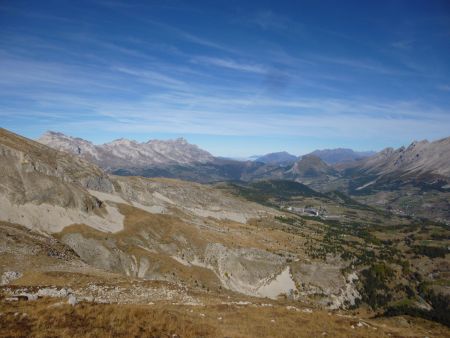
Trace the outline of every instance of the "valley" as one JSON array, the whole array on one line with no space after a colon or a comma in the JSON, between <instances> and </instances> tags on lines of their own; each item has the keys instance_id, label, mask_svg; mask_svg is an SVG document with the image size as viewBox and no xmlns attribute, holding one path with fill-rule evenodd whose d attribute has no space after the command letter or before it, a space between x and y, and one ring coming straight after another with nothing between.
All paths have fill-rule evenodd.
<instances>
[{"instance_id":1,"label":"valley","mask_svg":"<svg viewBox=\"0 0 450 338\"><path fill-rule=\"evenodd\" d=\"M97 332L95 328L106 315L133 322L136 330L151 330L157 334L177 334L181 336L214 335L252 336L256 329L263 336L284 336L304 321L304 330L298 335L305 336L334 332L344 337L355 334L359 336L390 335L432 331L436 336L448 334L448 328L428 321L449 325L449 229L445 224L425 219L418 219L364 204L340 191L317 191L300 182L282 179L264 179L253 181L228 181L211 184L201 184L177 179L111 175L76 155L58 151L1 129L0 141L1 167L0 250L2 286L0 292L0 307L3 329L15 336L24 321L30 336L42 330L42 311L66 313L52 334L82 335ZM296 172L306 171L312 180L322 175L308 169L319 161L304 157ZM407 316L408 328L399 326L390 316ZM143 313L159 319L151 324L143 324ZM125 335L121 325L108 328L117 335ZM137 315L131 319L123 312L125 308ZM80 319L88 323L86 327L77 326ZM334 171L321 164L327 175ZM261 325L254 326L255 315Z\"/></svg>"}]
</instances>

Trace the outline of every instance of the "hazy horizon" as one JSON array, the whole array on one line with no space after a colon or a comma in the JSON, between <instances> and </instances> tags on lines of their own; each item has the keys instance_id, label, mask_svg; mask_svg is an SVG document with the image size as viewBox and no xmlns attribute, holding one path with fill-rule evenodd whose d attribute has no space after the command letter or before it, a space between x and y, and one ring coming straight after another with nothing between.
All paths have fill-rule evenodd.
<instances>
[{"instance_id":1,"label":"hazy horizon","mask_svg":"<svg viewBox=\"0 0 450 338\"><path fill-rule=\"evenodd\" d=\"M279 151L300 155L318 149L349 148L359 151L376 150L407 145L414 140L435 140L450 135L450 4L446 1L413 2L407 1L385 1L366 3L349 1L341 3L304 1L299 3L254 1L200 2L192 3L177 1L151 3L139 1L20 1L0 4L0 114L2 126L22 135L35 139L47 130L55 130L100 144L122 137L141 141L182 137L217 156L242 157Z\"/></svg>"}]
</instances>

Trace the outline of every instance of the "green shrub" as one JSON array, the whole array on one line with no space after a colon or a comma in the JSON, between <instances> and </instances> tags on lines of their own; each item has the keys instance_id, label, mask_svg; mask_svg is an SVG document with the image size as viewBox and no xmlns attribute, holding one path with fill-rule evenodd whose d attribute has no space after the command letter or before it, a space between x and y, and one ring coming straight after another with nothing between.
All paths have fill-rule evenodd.
<instances>
[{"instance_id":1,"label":"green shrub","mask_svg":"<svg viewBox=\"0 0 450 338\"><path fill-rule=\"evenodd\" d=\"M445 247L438 247L422 245L417 245L412 247L413 252L416 254L423 255L432 258L436 258L438 257L445 258L445 255L449 252L447 248Z\"/></svg>"},{"instance_id":2,"label":"green shrub","mask_svg":"<svg viewBox=\"0 0 450 338\"><path fill-rule=\"evenodd\" d=\"M386 305L390 301L392 297L388 291L389 289L387 282L394 277L394 271L388 266L384 262L372 264L369 268L362 271L363 282L362 295L363 300L374 309Z\"/></svg>"}]
</instances>

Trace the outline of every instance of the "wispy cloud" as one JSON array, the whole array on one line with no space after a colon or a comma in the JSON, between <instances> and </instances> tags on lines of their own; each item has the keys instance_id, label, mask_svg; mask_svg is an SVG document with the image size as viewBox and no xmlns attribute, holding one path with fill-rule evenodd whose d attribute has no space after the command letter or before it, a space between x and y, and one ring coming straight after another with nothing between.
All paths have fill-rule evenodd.
<instances>
[{"instance_id":1,"label":"wispy cloud","mask_svg":"<svg viewBox=\"0 0 450 338\"><path fill-rule=\"evenodd\" d=\"M156 26L169 32L181 39L192 43L210 48L224 52L235 54L240 54L240 51L234 48L218 42L195 34L165 23L150 19L146 18L144 21L149 24Z\"/></svg>"},{"instance_id":2,"label":"wispy cloud","mask_svg":"<svg viewBox=\"0 0 450 338\"><path fill-rule=\"evenodd\" d=\"M98 128L130 134L143 132L150 133L161 132L177 134L233 135L250 136L274 136L289 135L301 137L316 137L324 133L329 137L346 137L351 134L354 138L366 139L378 135L380 130L395 138L411 137L415 138L430 135L444 135L450 122L449 111L435 109L418 104L395 102L372 103L344 100L325 100L321 98L313 98L301 100L255 100L250 97L220 97L195 93L172 94L156 94L145 96L133 101L117 99L113 101L109 99L81 100L71 96L61 96L57 98L51 96L39 95L42 105L46 106L52 111L70 104L80 107L84 106L90 113L89 128L93 129ZM50 125L55 129L64 125L82 125L86 128L86 122L72 121L67 112L49 116L45 111L34 109L25 112L42 118L41 122ZM16 109L16 114L21 111Z\"/></svg>"},{"instance_id":3,"label":"wispy cloud","mask_svg":"<svg viewBox=\"0 0 450 338\"><path fill-rule=\"evenodd\" d=\"M222 44L200 37L196 35L179 30L172 27L171 26L171 30L175 32L181 37L188 41L204 46L228 52L235 53L236 53L236 50Z\"/></svg>"},{"instance_id":4,"label":"wispy cloud","mask_svg":"<svg viewBox=\"0 0 450 338\"><path fill-rule=\"evenodd\" d=\"M450 124L450 112L419 101L397 101L375 100L365 97L341 99L317 96L297 97L286 95L276 98L258 95L249 87L247 91L244 86L217 89L217 84L195 83L188 78L175 76L179 71L159 71L153 68L140 68L117 65L106 68L91 69L88 65L80 66L61 64L53 62L41 62L3 55L0 65L2 74L0 81L2 107L0 115L7 116L13 112L17 116L39 118L43 124L72 123L73 113L86 113L95 128L121 128L131 133L141 130L152 132L215 134L220 135L294 135L301 136L325 133L339 137L350 134L354 137L367 137L378 132L374 127L392 131L395 135L416 134L421 135L421 130L442 135ZM200 57L196 60L213 66L264 75L268 68L260 64L239 63L235 60L207 57ZM129 86L123 87L124 80Z\"/></svg>"},{"instance_id":5,"label":"wispy cloud","mask_svg":"<svg viewBox=\"0 0 450 338\"><path fill-rule=\"evenodd\" d=\"M143 81L151 84L164 87L168 87L172 89L179 89L186 88L186 83L182 81L162 73L156 71L141 69L135 69L124 67L114 67L113 70L124 74L130 75Z\"/></svg>"},{"instance_id":6,"label":"wispy cloud","mask_svg":"<svg viewBox=\"0 0 450 338\"><path fill-rule=\"evenodd\" d=\"M192 62L197 63L215 66L240 71L259 74L265 74L268 72L268 68L264 66L259 64L243 63L230 59L226 59L213 57L199 56L192 59Z\"/></svg>"},{"instance_id":7,"label":"wispy cloud","mask_svg":"<svg viewBox=\"0 0 450 338\"><path fill-rule=\"evenodd\" d=\"M112 131L130 134L143 132L148 133L162 132L176 134L232 135L239 136L283 136L288 135L300 137L317 137L322 134L335 138L344 138L350 135L361 140L365 140L379 136L379 130L383 130L387 138L392 140L421 138L427 135L445 135L447 130L445 125L437 123L434 119L398 118L390 118L386 116L372 116L365 114L309 114L305 111L294 114L280 112L276 114L266 114L247 108L247 112L243 114L242 110L228 111L234 109L225 109L221 111L222 107L216 107L216 110L188 109L176 109L171 105L144 101L136 105L119 105L115 107L105 105L99 108L102 116L108 117L108 121L101 118L97 124L90 122L90 128L100 127ZM446 124L450 123L449 118L445 118Z\"/></svg>"},{"instance_id":8,"label":"wispy cloud","mask_svg":"<svg viewBox=\"0 0 450 338\"><path fill-rule=\"evenodd\" d=\"M331 57L320 55L314 57L315 60L332 64L353 68L371 72L382 74L400 75L406 73L402 70L400 70L389 67L380 62L375 61L366 59L343 58L339 57Z\"/></svg>"}]
</instances>

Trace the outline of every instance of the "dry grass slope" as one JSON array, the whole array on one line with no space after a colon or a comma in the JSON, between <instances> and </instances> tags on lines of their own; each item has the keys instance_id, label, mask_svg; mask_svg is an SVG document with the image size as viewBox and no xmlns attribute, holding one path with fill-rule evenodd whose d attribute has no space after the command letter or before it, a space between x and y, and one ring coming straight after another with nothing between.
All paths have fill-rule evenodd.
<instances>
[{"instance_id":1,"label":"dry grass slope","mask_svg":"<svg viewBox=\"0 0 450 338\"><path fill-rule=\"evenodd\" d=\"M356 317L332 315L324 311L309 313L289 309L284 306L261 307L229 305L225 304L220 305L196 307L192 306L178 306L167 304L143 305L126 305L82 303L74 307L59 303L51 299L43 299L33 302L22 301L9 303L0 298L0 337L179 337L322 337L326 336L345 337L450 337L450 330L438 324L422 320L403 317L392 319L370 319L362 320Z\"/></svg>"}]
</instances>

